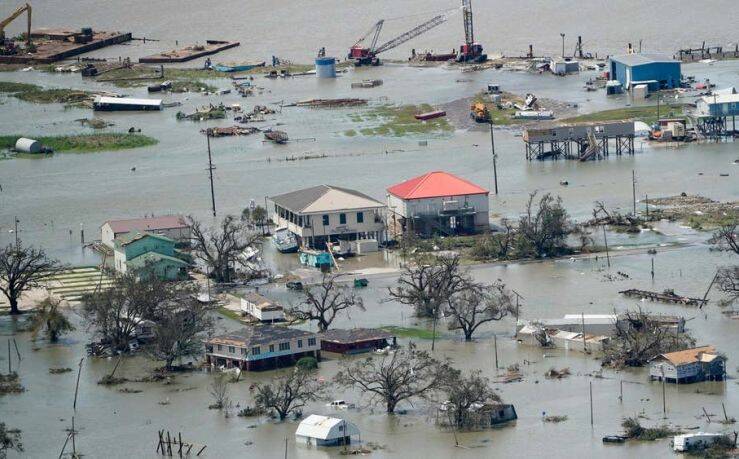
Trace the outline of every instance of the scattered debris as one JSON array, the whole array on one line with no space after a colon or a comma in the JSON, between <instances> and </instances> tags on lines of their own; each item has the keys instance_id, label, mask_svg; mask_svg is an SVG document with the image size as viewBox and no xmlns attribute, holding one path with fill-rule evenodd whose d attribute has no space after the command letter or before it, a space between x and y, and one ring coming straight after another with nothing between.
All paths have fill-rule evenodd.
<instances>
[{"instance_id":1,"label":"scattered debris","mask_svg":"<svg viewBox=\"0 0 739 459\"><path fill-rule=\"evenodd\" d=\"M544 422L560 423L568 420L568 416L566 415L548 415L543 418Z\"/></svg>"},{"instance_id":2,"label":"scattered debris","mask_svg":"<svg viewBox=\"0 0 739 459\"><path fill-rule=\"evenodd\" d=\"M383 84L383 80L379 79L366 79L359 82L357 82L351 83L351 88L371 88L379 86Z\"/></svg>"},{"instance_id":3,"label":"scattered debris","mask_svg":"<svg viewBox=\"0 0 739 459\"><path fill-rule=\"evenodd\" d=\"M15 372L4 375L0 374L0 396L7 394L24 392L25 388L21 385L19 375Z\"/></svg>"},{"instance_id":4,"label":"scattered debris","mask_svg":"<svg viewBox=\"0 0 739 459\"><path fill-rule=\"evenodd\" d=\"M109 122L105 120L98 118L94 118L90 119L86 118L76 119L75 121L79 122L81 125L90 127L94 129L102 129L114 126L114 123Z\"/></svg>"},{"instance_id":5,"label":"scattered debris","mask_svg":"<svg viewBox=\"0 0 739 459\"><path fill-rule=\"evenodd\" d=\"M72 370L71 368L49 368L49 374L61 374L69 372L73 371Z\"/></svg>"},{"instance_id":6,"label":"scattered debris","mask_svg":"<svg viewBox=\"0 0 739 459\"><path fill-rule=\"evenodd\" d=\"M369 101L367 99L351 98L342 98L338 99L314 99L297 102L286 106L308 107L315 108L328 108L345 107L366 105Z\"/></svg>"},{"instance_id":7,"label":"scattered debris","mask_svg":"<svg viewBox=\"0 0 739 459\"><path fill-rule=\"evenodd\" d=\"M201 121L226 118L226 108L222 103L217 106L213 106L212 103L209 107L205 107L198 109L193 113L189 114L182 112L177 112L176 117L177 120L184 120Z\"/></svg>"},{"instance_id":8,"label":"scattered debris","mask_svg":"<svg viewBox=\"0 0 739 459\"><path fill-rule=\"evenodd\" d=\"M567 377L571 375L570 369L566 367L560 370L556 370L553 366L544 374L545 378L550 379L562 379Z\"/></svg>"},{"instance_id":9,"label":"scattered debris","mask_svg":"<svg viewBox=\"0 0 739 459\"><path fill-rule=\"evenodd\" d=\"M635 289L630 289L618 292L629 297L635 297L654 301L670 303L677 303L692 306L700 306L706 304L708 300L683 296L677 294L671 289L666 289L661 293Z\"/></svg>"},{"instance_id":10,"label":"scattered debris","mask_svg":"<svg viewBox=\"0 0 739 459\"><path fill-rule=\"evenodd\" d=\"M264 132L264 137L267 141L271 141L277 144L285 144L289 139L287 133L283 131L270 129Z\"/></svg>"},{"instance_id":11,"label":"scattered debris","mask_svg":"<svg viewBox=\"0 0 739 459\"><path fill-rule=\"evenodd\" d=\"M209 135L212 137L237 136L242 136L251 135L261 131L259 128L251 127L232 126L230 127L218 127L205 129L201 129L201 133Z\"/></svg>"}]
</instances>

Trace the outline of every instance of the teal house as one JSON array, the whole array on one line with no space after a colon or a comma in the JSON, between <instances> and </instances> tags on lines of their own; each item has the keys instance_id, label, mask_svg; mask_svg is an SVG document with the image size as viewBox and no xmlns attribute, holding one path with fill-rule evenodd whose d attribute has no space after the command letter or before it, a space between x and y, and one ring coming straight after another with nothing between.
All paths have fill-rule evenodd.
<instances>
[{"instance_id":1,"label":"teal house","mask_svg":"<svg viewBox=\"0 0 739 459\"><path fill-rule=\"evenodd\" d=\"M114 240L114 264L115 270L123 274L130 270L139 271L148 271L163 279L174 280L185 278L187 274L188 263L179 258L175 249L175 240L163 236L146 232L137 232L121 235Z\"/></svg>"}]
</instances>

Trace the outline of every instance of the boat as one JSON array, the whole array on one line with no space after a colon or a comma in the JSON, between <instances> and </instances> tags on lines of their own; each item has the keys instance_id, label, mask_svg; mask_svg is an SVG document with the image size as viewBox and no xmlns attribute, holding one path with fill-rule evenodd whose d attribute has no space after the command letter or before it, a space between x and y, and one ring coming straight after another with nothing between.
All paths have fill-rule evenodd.
<instances>
[{"instance_id":1,"label":"boat","mask_svg":"<svg viewBox=\"0 0 739 459\"><path fill-rule=\"evenodd\" d=\"M446 116L446 112L442 110L435 110L437 111L428 112L414 115L415 119L420 120L428 120L440 117Z\"/></svg>"},{"instance_id":2,"label":"boat","mask_svg":"<svg viewBox=\"0 0 739 459\"><path fill-rule=\"evenodd\" d=\"M278 228L275 232L272 238L272 242L275 247L279 252L284 253L293 253L297 252L298 248L298 244L296 239L293 233L286 228Z\"/></svg>"},{"instance_id":3,"label":"boat","mask_svg":"<svg viewBox=\"0 0 739 459\"><path fill-rule=\"evenodd\" d=\"M214 70L221 72L227 72L225 73L247 71L259 67L264 67L266 62L262 61L257 63L239 63L215 64L213 67Z\"/></svg>"},{"instance_id":4,"label":"boat","mask_svg":"<svg viewBox=\"0 0 739 459\"><path fill-rule=\"evenodd\" d=\"M624 443L628 438L629 437L617 435L609 435L603 437L602 440L603 443Z\"/></svg>"},{"instance_id":5,"label":"boat","mask_svg":"<svg viewBox=\"0 0 739 459\"><path fill-rule=\"evenodd\" d=\"M287 133L283 131L275 130L269 130L264 132L265 139L273 142L279 144L286 144L289 139Z\"/></svg>"}]
</instances>

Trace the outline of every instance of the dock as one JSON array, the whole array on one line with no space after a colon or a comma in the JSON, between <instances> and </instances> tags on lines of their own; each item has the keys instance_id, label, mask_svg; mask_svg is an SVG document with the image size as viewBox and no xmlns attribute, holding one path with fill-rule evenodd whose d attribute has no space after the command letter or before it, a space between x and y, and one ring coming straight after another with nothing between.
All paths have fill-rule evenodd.
<instances>
[{"instance_id":1,"label":"dock","mask_svg":"<svg viewBox=\"0 0 739 459\"><path fill-rule=\"evenodd\" d=\"M37 51L31 54L26 53L6 55L0 55L0 63L7 64L48 64L105 47L130 41L132 37L131 33L96 31L89 30L85 31L54 28L35 29L30 34Z\"/></svg>"},{"instance_id":2,"label":"dock","mask_svg":"<svg viewBox=\"0 0 739 459\"><path fill-rule=\"evenodd\" d=\"M193 45L178 49L164 52L143 57L139 59L139 63L178 63L187 61L214 54L239 46L240 42L230 41L207 40L205 45Z\"/></svg>"},{"instance_id":3,"label":"dock","mask_svg":"<svg viewBox=\"0 0 739 459\"><path fill-rule=\"evenodd\" d=\"M701 306L707 303L707 300L697 298L693 298L677 295L673 290L669 289L665 290L661 293L635 289L630 289L618 292L624 295L630 297L644 298L652 301L682 304L690 306Z\"/></svg>"}]
</instances>

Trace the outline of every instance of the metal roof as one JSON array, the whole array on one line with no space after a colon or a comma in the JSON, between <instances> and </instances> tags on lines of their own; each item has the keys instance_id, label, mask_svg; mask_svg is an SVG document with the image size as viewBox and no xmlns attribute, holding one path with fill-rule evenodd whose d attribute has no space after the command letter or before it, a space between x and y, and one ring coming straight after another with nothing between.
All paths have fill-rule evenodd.
<instances>
[{"instance_id":1,"label":"metal roof","mask_svg":"<svg viewBox=\"0 0 739 459\"><path fill-rule=\"evenodd\" d=\"M347 436L359 435L359 430L356 425L348 421L341 419L318 415L313 414L309 416L300 423L296 431L296 436L308 437L323 440L335 439ZM337 427L343 424L345 427L344 432L340 431Z\"/></svg>"},{"instance_id":2,"label":"metal roof","mask_svg":"<svg viewBox=\"0 0 739 459\"><path fill-rule=\"evenodd\" d=\"M180 215L167 215L157 217L113 220L109 220L104 223L110 226L114 233L124 233L136 230L141 231L152 231L170 229L189 228L184 218Z\"/></svg>"},{"instance_id":3,"label":"metal roof","mask_svg":"<svg viewBox=\"0 0 739 459\"><path fill-rule=\"evenodd\" d=\"M406 181L395 185L386 190L393 195L405 200L469 195L488 194L487 190L471 182L444 171L433 171Z\"/></svg>"},{"instance_id":4,"label":"metal roof","mask_svg":"<svg viewBox=\"0 0 739 459\"><path fill-rule=\"evenodd\" d=\"M350 189L329 185L320 185L314 187L298 190L269 198L277 205L296 213L336 212L342 210L352 210L381 208L385 205L366 194Z\"/></svg>"},{"instance_id":5,"label":"metal roof","mask_svg":"<svg viewBox=\"0 0 739 459\"><path fill-rule=\"evenodd\" d=\"M246 327L238 331L212 337L206 341L212 344L221 344L245 347L288 341L296 339L305 338L318 337L315 333L283 326L269 325L260 325L256 326Z\"/></svg>"},{"instance_id":6,"label":"metal roof","mask_svg":"<svg viewBox=\"0 0 739 459\"><path fill-rule=\"evenodd\" d=\"M132 243L137 241L148 237L161 240L162 241L174 244L175 241L167 237L158 234L146 232L138 232L134 233L132 232L130 233L126 233L119 236L114 239L114 244L116 248L124 247Z\"/></svg>"},{"instance_id":7,"label":"metal roof","mask_svg":"<svg viewBox=\"0 0 739 459\"><path fill-rule=\"evenodd\" d=\"M330 329L320 334L321 340L324 341L346 344L384 339L391 339L395 337L392 333L379 329L356 328L354 329Z\"/></svg>"},{"instance_id":8,"label":"metal roof","mask_svg":"<svg viewBox=\"0 0 739 459\"><path fill-rule=\"evenodd\" d=\"M99 104L127 105L138 105L157 106L161 106L163 100L159 99L148 99L115 97L101 96L97 96L94 101L94 103Z\"/></svg>"},{"instance_id":9,"label":"metal roof","mask_svg":"<svg viewBox=\"0 0 739 459\"><path fill-rule=\"evenodd\" d=\"M169 261L176 264L183 266L188 266L188 263L178 258L162 254L155 252L147 252L127 261L127 264L132 267L146 267L150 264L159 262L160 261Z\"/></svg>"},{"instance_id":10,"label":"metal roof","mask_svg":"<svg viewBox=\"0 0 739 459\"><path fill-rule=\"evenodd\" d=\"M621 63L628 66L635 66L656 63L679 63L679 61L672 58L672 57L665 54L657 53L642 53L640 54L628 54L615 56L611 56L609 60Z\"/></svg>"},{"instance_id":11,"label":"metal roof","mask_svg":"<svg viewBox=\"0 0 739 459\"><path fill-rule=\"evenodd\" d=\"M703 102L709 105L714 105L730 103L739 103L739 94L725 93L719 93L719 94L707 96L703 96L702 99Z\"/></svg>"}]
</instances>

